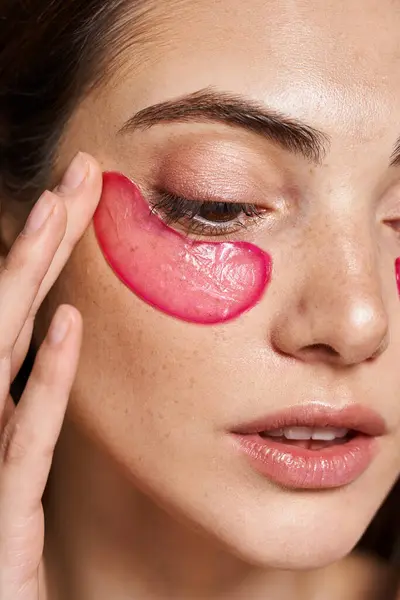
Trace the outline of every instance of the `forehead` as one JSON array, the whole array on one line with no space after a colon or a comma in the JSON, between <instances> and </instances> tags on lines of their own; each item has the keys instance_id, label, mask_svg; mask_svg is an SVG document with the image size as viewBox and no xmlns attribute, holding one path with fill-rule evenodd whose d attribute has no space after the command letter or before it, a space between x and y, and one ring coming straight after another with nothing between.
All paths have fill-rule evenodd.
<instances>
[{"instance_id":1,"label":"forehead","mask_svg":"<svg viewBox=\"0 0 400 600\"><path fill-rule=\"evenodd\" d=\"M395 0L269 0L173 0L155 3L147 18L148 35L140 49L133 44L125 54L115 92L120 95L120 121L127 120L134 110L210 86L244 94L273 108L302 119L329 133L343 132L363 141L386 135L394 142L400 131L400 2ZM132 22L131 29L132 41L135 36L135 26Z\"/></svg>"}]
</instances>

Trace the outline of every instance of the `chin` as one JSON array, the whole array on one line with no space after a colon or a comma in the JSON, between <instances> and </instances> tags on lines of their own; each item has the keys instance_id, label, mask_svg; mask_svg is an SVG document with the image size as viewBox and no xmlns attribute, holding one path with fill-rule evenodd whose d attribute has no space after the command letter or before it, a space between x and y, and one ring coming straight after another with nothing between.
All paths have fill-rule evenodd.
<instances>
[{"instance_id":1,"label":"chin","mask_svg":"<svg viewBox=\"0 0 400 600\"><path fill-rule=\"evenodd\" d=\"M224 535L219 532L218 538L230 553L246 563L258 567L285 570L307 570L325 567L345 558L354 548L362 534L358 535L349 535L345 532L336 531L334 536L330 532L316 531L309 533L302 527L293 526L289 529L284 529L269 531L265 527L265 536L260 535L260 531L253 533L249 531L232 538L232 529Z\"/></svg>"},{"instance_id":2,"label":"chin","mask_svg":"<svg viewBox=\"0 0 400 600\"><path fill-rule=\"evenodd\" d=\"M344 558L352 551L358 540L356 540L349 544L347 540L335 539L306 539L300 544L295 542L291 539L286 538L284 532L280 540L275 543L271 543L260 547L252 544L250 539L248 544L243 543L232 545L230 551L244 562L257 567L284 570L294 570L298 571L322 568L341 560Z\"/></svg>"},{"instance_id":3,"label":"chin","mask_svg":"<svg viewBox=\"0 0 400 600\"><path fill-rule=\"evenodd\" d=\"M207 536L215 539L218 544L247 564L263 568L271 568L287 570L307 570L325 567L346 557L356 546L368 526L371 516L357 509L357 504L344 503L337 496L335 501L331 496L315 495L311 498L295 494L281 493L274 494L261 505L249 502L245 504L224 502L224 512L217 511L209 506L203 506L202 514L198 513L191 515ZM211 511L206 514L207 508Z\"/></svg>"}]
</instances>

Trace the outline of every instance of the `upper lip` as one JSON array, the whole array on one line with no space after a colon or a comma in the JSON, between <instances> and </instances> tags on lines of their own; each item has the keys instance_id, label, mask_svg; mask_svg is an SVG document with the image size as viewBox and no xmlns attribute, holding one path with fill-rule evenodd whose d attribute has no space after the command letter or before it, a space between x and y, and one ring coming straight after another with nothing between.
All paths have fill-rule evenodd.
<instances>
[{"instance_id":1,"label":"upper lip","mask_svg":"<svg viewBox=\"0 0 400 600\"><path fill-rule=\"evenodd\" d=\"M291 407L270 415L252 421L233 429L233 433L240 434L250 434L290 427L297 427L320 428L326 427L335 428L343 428L356 431L369 436L380 436L387 433L387 426L383 417L374 410L359 404L352 404L342 408L334 407L330 405L318 403L309 403Z\"/></svg>"}]
</instances>

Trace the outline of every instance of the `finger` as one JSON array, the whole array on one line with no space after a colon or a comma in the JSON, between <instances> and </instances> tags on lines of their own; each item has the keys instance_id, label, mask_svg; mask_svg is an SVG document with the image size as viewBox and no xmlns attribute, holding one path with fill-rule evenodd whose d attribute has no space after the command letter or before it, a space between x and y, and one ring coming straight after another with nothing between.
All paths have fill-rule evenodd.
<instances>
[{"instance_id":1,"label":"finger","mask_svg":"<svg viewBox=\"0 0 400 600\"><path fill-rule=\"evenodd\" d=\"M34 326L34 321L36 313L32 305L31 309L14 345L11 358L10 377L10 382L13 382L21 367L27 355L32 338Z\"/></svg>"},{"instance_id":2,"label":"finger","mask_svg":"<svg viewBox=\"0 0 400 600\"><path fill-rule=\"evenodd\" d=\"M4 403L4 406L2 414L0 416L0 432L2 432L6 426L6 425L11 417L15 409L15 404L10 394L9 394L6 399Z\"/></svg>"},{"instance_id":3,"label":"finger","mask_svg":"<svg viewBox=\"0 0 400 600\"><path fill-rule=\"evenodd\" d=\"M58 309L52 321L49 331L38 352L32 372L20 401L1 436L0 452L0 536L5 535L8 528L13 522L27 520L40 504L48 476L55 446L59 435L73 382L76 374L82 335L82 322L80 314L75 308L65 305Z\"/></svg>"},{"instance_id":4,"label":"finger","mask_svg":"<svg viewBox=\"0 0 400 600\"><path fill-rule=\"evenodd\" d=\"M13 380L20 368L25 357L31 340L35 316L43 300L53 285L67 261L73 249L86 230L93 216L101 196L102 182L102 173L98 162L92 157L85 153L78 153L68 169L60 186L54 190L64 201L67 214L66 228L63 239L57 249L50 266L41 283L22 330L17 340L13 351L11 371L11 379ZM85 176L82 182L82 172Z\"/></svg>"},{"instance_id":5,"label":"finger","mask_svg":"<svg viewBox=\"0 0 400 600\"><path fill-rule=\"evenodd\" d=\"M5 260L0 272L0 414L9 391L11 367L11 357L14 346L27 318L37 294L41 283L50 265L56 251L64 235L66 227L66 213L63 201L51 192L45 192L40 199L31 214L24 230L18 237Z\"/></svg>"},{"instance_id":6,"label":"finger","mask_svg":"<svg viewBox=\"0 0 400 600\"><path fill-rule=\"evenodd\" d=\"M88 227L100 200L102 188L102 173L99 163L88 154L79 152L72 162L61 184L55 191L64 201L67 212L67 225L64 237L54 257L51 265L41 285L33 306L33 310L38 309L48 292L55 282L68 259L73 249ZM71 174L71 169L84 169L86 174L84 182L76 188L71 187L79 176Z\"/></svg>"}]
</instances>

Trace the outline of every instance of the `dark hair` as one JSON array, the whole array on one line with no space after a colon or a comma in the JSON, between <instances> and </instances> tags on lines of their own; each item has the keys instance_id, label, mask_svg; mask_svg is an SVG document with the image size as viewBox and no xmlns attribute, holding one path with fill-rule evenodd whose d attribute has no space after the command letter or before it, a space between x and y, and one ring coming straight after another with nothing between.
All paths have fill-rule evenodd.
<instances>
[{"instance_id":1,"label":"dark hair","mask_svg":"<svg viewBox=\"0 0 400 600\"><path fill-rule=\"evenodd\" d=\"M36 196L47 186L53 168L56 149L69 118L80 99L101 80L104 70L112 64L129 44L138 42L144 30L143 24L152 2L140 0L0 0L0 195L29 200ZM128 26L131 20L135 22L133 35Z\"/></svg>"},{"instance_id":2,"label":"dark hair","mask_svg":"<svg viewBox=\"0 0 400 600\"><path fill-rule=\"evenodd\" d=\"M98 81L109 62L117 58L122 47L133 42L124 37L128 14L135 18L135 39L138 24L146 14L148 1L133 0L0 0L0 196L31 200L47 185L52 171L57 146L70 116L81 99ZM360 544L361 548L387 559L393 555L400 528L400 487L398 483L382 507ZM30 364L29 357L14 388L16 395ZM111 57L110 48L116 49ZM118 44L111 42L118 37Z\"/></svg>"}]
</instances>

